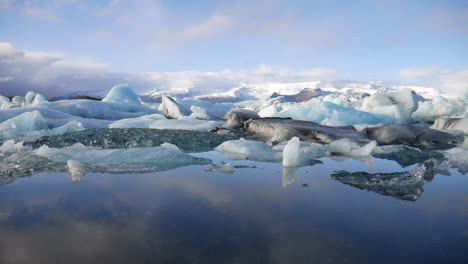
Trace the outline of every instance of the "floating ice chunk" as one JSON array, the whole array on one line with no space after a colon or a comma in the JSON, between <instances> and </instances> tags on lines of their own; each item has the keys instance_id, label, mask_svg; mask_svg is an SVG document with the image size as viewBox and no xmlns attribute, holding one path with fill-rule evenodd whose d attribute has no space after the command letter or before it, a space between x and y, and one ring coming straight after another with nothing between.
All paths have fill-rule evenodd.
<instances>
[{"instance_id":1,"label":"floating ice chunk","mask_svg":"<svg viewBox=\"0 0 468 264\"><path fill-rule=\"evenodd\" d=\"M439 96L430 101L419 102L419 105L416 111L412 114L412 118L416 121L421 122L432 122L439 118L456 117L466 117L468 114L468 105L460 100L448 100Z\"/></svg>"},{"instance_id":2,"label":"floating ice chunk","mask_svg":"<svg viewBox=\"0 0 468 264\"><path fill-rule=\"evenodd\" d=\"M463 174L467 174L468 172L468 150L460 148L454 148L444 152L444 154L448 160L448 164L449 163L451 168L457 168L459 172Z\"/></svg>"},{"instance_id":3,"label":"floating ice chunk","mask_svg":"<svg viewBox=\"0 0 468 264\"><path fill-rule=\"evenodd\" d=\"M39 94L35 94L37 95L35 96L33 101L32 101L31 105L34 106L40 105L40 104L48 102L43 95Z\"/></svg>"},{"instance_id":4,"label":"floating ice chunk","mask_svg":"<svg viewBox=\"0 0 468 264\"><path fill-rule=\"evenodd\" d=\"M278 113L274 116L283 117L290 117L297 120L307 120L325 125L336 126L366 124L379 124L383 122L380 118L370 113L361 111L351 108L344 107L330 102L323 102L313 105L304 105L296 104L285 107Z\"/></svg>"},{"instance_id":5,"label":"floating ice chunk","mask_svg":"<svg viewBox=\"0 0 468 264\"><path fill-rule=\"evenodd\" d=\"M396 161L400 165L404 167L423 162L430 159L441 159L445 157L441 152L425 150L427 151L422 151L416 148L411 147L403 145L382 145L384 146L379 146L373 149L372 156L377 158Z\"/></svg>"},{"instance_id":6,"label":"floating ice chunk","mask_svg":"<svg viewBox=\"0 0 468 264\"><path fill-rule=\"evenodd\" d=\"M164 113L164 115L168 118L174 119L178 119L191 114L190 110L187 109L172 98L168 96L162 94L162 98L161 109Z\"/></svg>"},{"instance_id":7,"label":"floating ice chunk","mask_svg":"<svg viewBox=\"0 0 468 264\"><path fill-rule=\"evenodd\" d=\"M463 117L465 118L443 118L437 119L431 127L432 129L443 130L458 130L463 131L465 135L468 135L468 117Z\"/></svg>"},{"instance_id":8,"label":"floating ice chunk","mask_svg":"<svg viewBox=\"0 0 468 264\"><path fill-rule=\"evenodd\" d=\"M244 109L233 109L228 112L224 117L228 120L226 126L229 128L241 128L244 126L244 122L249 119L260 118L260 117L256 112Z\"/></svg>"},{"instance_id":9,"label":"floating ice chunk","mask_svg":"<svg viewBox=\"0 0 468 264\"><path fill-rule=\"evenodd\" d=\"M217 123L214 121L202 120L191 117L182 117L178 119L167 119L163 116L158 114L144 116L136 118L124 119L117 121L113 123L108 127L113 128L129 128L133 127L140 128L167 129L177 129L190 130L207 131L216 127Z\"/></svg>"},{"instance_id":10,"label":"floating ice chunk","mask_svg":"<svg viewBox=\"0 0 468 264\"><path fill-rule=\"evenodd\" d=\"M24 97L20 96L15 96L15 98L14 96L12 100L13 104L13 107L22 107L26 106L26 102Z\"/></svg>"},{"instance_id":11,"label":"floating ice chunk","mask_svg":"<svg viewBox=\"0 0 468 264\"><path fill-rule=\"evenodd\" d=\"M259 161L263 161L278 162L282 160L282 152L273 150L270 146L262 142L249 140L239 139L241 140L234 140L226 141L214 149L219 152L227 158L232 159L245 159Z\"/></svg>"},{"instance_id":12,"label":"floating ice chunk","mask_svg":"<svg viewBox=\"0 0 468 264\"><path fill-rule=\"evenodd\" d=\"M245 127L244 128L245 132L249 134L249 137L267 142L277 143L290 140L291 138L296 136L305 141L327 144L339 139L346 138L356 142L367 142L368 140L365 134L357 131L352 127L337 127L325 126L309 121L295 120L284 118L265 118L261 119L255 119L244 122Z\"/></svg>"},{"instance_id":13,"label":"floating ice chunk","mask_svg":"<svg viewBox=\"0 0 468 264\"><path fill-rule=\"evenodd\" d=\"M161 113L159 111L139 104L120 102L105 102L90 100L65 100L48 103L47 105L40 105L36 109L43 109L54 110L74 116L88 118L110 120L114 120L137 117L149 114Z\"/></svg>"},{"instance_id":14,"label":"floating ice chunk","mask_svg":"<svg viewBox=\"0 0 468 264\"><path fill-rule=\"evenodd\" d=\"M33 111L29 112L26 112L0 123L0 139L12 138L19 134L24 134L28 132L45 129L48 129L47 123L39 111Z\"/></svg>"},{"instance_id":15,"label":"floating ice chunk","mask_svg":"<svg viewBox=\"0 0 468 264\"><path fill-rule=\"evenodd\" d=\"M193 113L189 116L196 118L201 119L209 119L211 118L206 109L204 109L204 108L192 105L190 108L190 109L192 112Z\"/></svg>"},{"instance_id":16,"label":"floating ice chunk","mask_svg":"<svg viewBox=\"0 0 468 264\"><path fill-rule=\"evenodd\" d=\"M117 85L111 88L111 90L107 93L106 97L101 100L104 102L120 102L136 104L141 104L141 101L137 94L129 87L125 84L121 85Z\"/></svg>"},{"instance_id":17,"label":"floating ice chunk","mask_svg":"<svg viewBox=\"0 0 468 264\"><path fill-rule=\"evenodd\" d=\"M24 142L22 141L17 143L16 144L14 140L7 140L9 141L5 141L0 147L0 155L1 157L1 153L14 153L22 151L32 150L32 147L30 146L24 146Z\"/></svg>"},{"instance_id":18,"label":"floating ice chunk","mask_svg":"<svg viewBox=\"0 0 468 264\"><path fill-rule=\"evenodd\" d=\"M33 101L37 94L36 92L32 91L28 91L25 96L25 101L26 105L28 105L32 104Z\"/></svg>"},{"instance_id":19,"label":"floating ice chunk","mask_svg":"<svg viewBox=\"0 0 468 264\"><path fill-rule=\"evenodd\" d=\"M155 121L162 120L166 120L166 119L163 115L159 114L153 114L151 115L145 115L140 117L123 119L116 121L109 125L109 128L149 128L153 125Z\"/></svg>"},{"instance_id":20,"label":"floating ice chunk","mask_svg":"<svg viewBox=\"0 0 468 264\"><path fill-rule=\"evenodd\" d=\"M418 108L418 102L423 101L422 97L417 95L414 91L408 90L404 90L397 92L379 92L365 98L359 108L360 110L372 113L383 119L386 123L395 124L393 123L404 124L412 123L411 114Z\"/></svg>"},{"instance_id":21,"label":"floating ice chunk","mask_svg":"<svg viewBox=\"0 0 468 264\"><path fill-rule=\"evenodd\" d=\"M184 109L189 109L191 110L186 112L192 112L193 115L195 115L194 117L205 119L220 119L224 117L229 111L236 107L231 103L212 103L204 101L189 99L185 98L178 101L179 105L183 106ZM200 115L200 117L197 116Z\"/></svg>"},{"instance_id":22,"label":"floating ice chunk","mask_svg":"<svg viewBox=\"0 0 468 264\"><path fill-rule=\"evenodd\" d=\"M283 166L288 167L293 167L301 165L303 162L300 160L303 156L301 152L300 146L300 142L298 137L293 137L286 145L283 150Z\"/></svg>"},{"instance_id":23,"label":"floating ice chunk","mask_svg":"<svg viewBox=\"0 0 468 264\"><path fill-rule=\"evenodd\" d=\"M281 107L273 105L269 105L261 109L258 113L259 116L262 117L273 117L278 116L278 114L282 109Z\"/></svg>"},{"instance_id":24,"label":"floating ice chunk","mask_svg":"<svg viewBox=\"0 0 468 264\"><path fill-rule=\"evenodd\" d=\"M216 172L226 173L231 174L235 172L235 168L231 165L228 163L224 163L220 166L213 164L209 165L208 167L204 168L205 171Z\"/></svg>"},{"instance_id":25,"label":"floating ice chunk","mask_svg":"<svg viewBox=\"0 0 468 264\"><path fill-rule=\"evenodd\" d=\"M95 147L88 147L78 143L71 146L58 149L49 147L45 145L34 151L35 154L46 158L56 163L64 164L69 160L73 160L84 164L92 171L118 173L144 172L151 171L159 171L195 164L208 164L212 162L206 158L195 157L180 151L175 145L169 144L164 144L159 147L133 148L125 149L103 149Z\"/></svg>"},{"instance_id":26,"label":"floating ice chunk","mask_svg":"<svg viewBox=\"0 0 468 264\"><path fill-rule=\"evenodd\" d=\"M71 181L75 183L81 181L81 178L87 174L88 169L84 164L74 160L68 160L67 162L67 166L66 166L69 177Z\"/></svg>"},{"instance_id":27,"label":"floating ice chunk","mask_svg":"<svg viewBox=\"0 0 468 264\"><path fill-rule=\"evenodd\" d=\"M429 179L433 178L435 172L434 169L435 160L428 160L417 166L414 170L410 171L389 173L378 173L372 174L365 172L355 172L339 171L332 174L331 178L360 189L364 189L384 195L392 196L393 197L404 200L416 201L421 195L423 191L424 179Z\"/></svg>"},{"instance_id":28,"label":"floating ice chunk","mask_svg":"<svg viewBox=\"0 0 468 264\"><path fill-rule=\"evenodd\" d=\"M8 109L12 107L13 105L13 103L6 97L0 95L0 109Z\"/></svg>"},{"instance_id":29,"label":"floating ice chunk","mask_svg":"<svg viewBox=\"0 0 468 264\"><path fill-rule=\"evenodd\" d=\"M455 135L441 131L423 127L406 125L383 125L385 126L372 127L366 128L367 136L371 139L375 140L382 145L387 145L404 144L421 148L430 149L446 149L454 147L463 143L464 139L462 135Z\"/></svg>"}]
</instances>

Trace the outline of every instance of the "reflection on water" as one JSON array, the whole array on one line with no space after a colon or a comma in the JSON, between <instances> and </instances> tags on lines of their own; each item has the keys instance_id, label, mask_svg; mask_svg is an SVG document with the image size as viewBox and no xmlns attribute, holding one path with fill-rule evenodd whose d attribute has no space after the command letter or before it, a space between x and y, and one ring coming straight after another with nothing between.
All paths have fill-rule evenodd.
<instances>
[{"instance_id":1,"label":"reflection on water","mask_svg":"<svg viewBox=\"0 0 468 264\"><path fill-rule=\"evenodd\" d=\"M282 168L281 164L246 161L229 161L235 171L231 174L203 170L207 165L195 165L157 173L131 174L83 173L77 164L70 164L68 172L40 173L0 186L0 263L233 263L467 263L468 229L468 178L452 169L451 177L436 174L432 182L423 182L431 174L430 163L403 169L395 162L373 159L374 169L370 169L362 162L351 160L334 161L325 157L322 164L298 168ZM413 177L421 177L414 185L424 184L424 194L411 202L380 194L390 195L376 190L396 190L400 187L411 189ZM220 157L211 157L216 164L222 164ZM362 178L367 180L367 186L363 185ZM7 183L11 178L0 178ZM69 180L79 181L76 185Z\"/></svg>"}]
</instances>

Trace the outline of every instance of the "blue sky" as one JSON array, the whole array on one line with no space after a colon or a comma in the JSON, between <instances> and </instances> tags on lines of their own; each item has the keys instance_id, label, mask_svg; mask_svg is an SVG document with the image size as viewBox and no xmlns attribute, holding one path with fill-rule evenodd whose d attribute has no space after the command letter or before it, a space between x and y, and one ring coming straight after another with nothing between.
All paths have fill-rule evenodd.
<instances>
[{"instance_id":1,"label":"blue sky","mask_svg":"<svg viewBox=\"0 0 468 264\"><path fill-rule=\"evenodd\" d=\"M28 1L0 0L0 42L10 43L19 51L38 51L63 56L69 60L107 65L106 70L114 72L137 73L143 72L218 71L225 69L251 69L263 64L300 70L311 69L334 69L339 77L354 79L380 79L391 80L431 78L430 74L445 72L458 72L466 70L468 58L468 1L418 1L406 0L326 1L276 0L264 1L248 0L216 1L212 0L198 1L181 0L139 1L115 0L90 1L68 0ZM416 69L416 74L408 71L406 75L400 72L406 69Z\"/></svg>"}]
</instances>

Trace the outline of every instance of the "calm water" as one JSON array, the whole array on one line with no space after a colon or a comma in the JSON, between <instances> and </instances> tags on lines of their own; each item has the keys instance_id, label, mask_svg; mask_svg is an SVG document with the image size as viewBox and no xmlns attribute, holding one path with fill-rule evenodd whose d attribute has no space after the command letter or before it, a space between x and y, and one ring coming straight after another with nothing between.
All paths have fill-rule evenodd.
<instances>
[{"instance_id":1,"label":"calm water","mask_svg":"<svg viewBox=\"0 0 468 264\"><path fill-rule=\"evenodd\" d=\"M191 166L164 172L126 175L90 173L83 177L79 183L72 183L65 173L36 174L27 178L19 178L13 183L0 185L0 263L268 263L468 263L468 177L451 169L451 176L438 175L430 182L425 182L423 195L415 202L402 200L346 185L330 178L330 174L336 170L379 172L389 172L409 170L415 167L402 168L393 161L372 159L373 168L368 168L363 162L351 160L339 162L324 158L322 164L301 168L296 171L283 170L281 164L241 161L234 161L230 164L256 165L260 168L242 168L231 174L205 172L202 166ZM224 159L212 153L200 154L212 158L218 163Z\"/></svg>"}]
</instances>

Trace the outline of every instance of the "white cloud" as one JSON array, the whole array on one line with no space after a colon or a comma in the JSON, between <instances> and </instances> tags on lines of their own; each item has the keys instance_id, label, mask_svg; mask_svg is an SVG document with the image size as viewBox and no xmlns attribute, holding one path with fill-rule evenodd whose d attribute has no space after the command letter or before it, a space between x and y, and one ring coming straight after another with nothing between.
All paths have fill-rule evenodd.
<instances>
[{"instance_id":1,"label":"white cloud","mask_svg":"<svg viewBox=\"0 0 468 264\"><path fill-rule=\"evenodd\" d=\"M175 37L179 40L186 40L195 39L208 38L220 34L224 33L230 30L231 27L234 26L234 20L230 17L225 15L219 14L214 14L209 17L204 21L189 27Z\"/></svg>"},{"instance_id":2,"label":"white cloud","mask_svg":"<svg viewBox=\"0 0 468 264\"><path fill-rule=\"evenodd\" d=\"M6 10L12 7L13 5L13 0L0 0L0 12L4 10Z\"/></svg>"},{"instance_id":3,"label":"white cloud","mask_svg":"<svg viewBox=\"0 0 468 264\"><path fill-rule=\"evenodd\" d=\"M424 78L433 77L442 73L443 71L442 69L434 67L416 67L414 68L409 68L400 70L399 74L401 78L412 79L419 79Z\"/></svg>"},{"instance_id":4,"label":"white cloud","mask_svg":"<svg viewBox=\"0 0 468 264\"><path fill-rule=\"evenodd\" d=\"M444 92L447 97L454 97L461 96L468 92L468 70L455 71L450 71L450 70L432 67L420 67L414 68L402 69L399 73L401 78L416 79L422 81Z\"/></svg>"},{"instance_id":5,"label":"white cloud","mask_svg":"<svg viewBox=\"0 0 468 264\"><path fill-rule=\"evenodd\" d=\"M6 82L14 80L14 78L10 76L2 77L0 75L0 83Z\"/></svg>"},{"instance_id":6,"label":"white cloud","mask_svg":"<svg viewBox=\"0 0 468 264\"><path fill-rule=\"evenodd\" d=\"M135 74L109 72L107 65L89 60L72 60L61 54L18 50L12 45L8 43L0 43L0 54L6 55L0 57L0 72L11 79L0 86L0 95L22 95L30 89L50 97L57 96L79 91L97 91L104 93L114 85L120 83L128 83L138 92L145 92L157 89L161 91L168 90L189 91L195 94L204 94L216 92L224 92L230 89L246 84L250 84L306 82L335 78L336 71L332 69L313 69L295 70L290 68L261 65L255 68L238 70L226 69L214 72L189 71L175 72L152 72Z\"/></svg>"}]
</instances>

